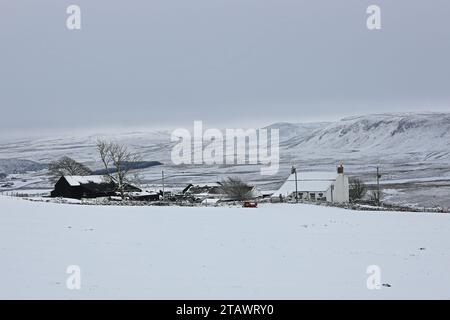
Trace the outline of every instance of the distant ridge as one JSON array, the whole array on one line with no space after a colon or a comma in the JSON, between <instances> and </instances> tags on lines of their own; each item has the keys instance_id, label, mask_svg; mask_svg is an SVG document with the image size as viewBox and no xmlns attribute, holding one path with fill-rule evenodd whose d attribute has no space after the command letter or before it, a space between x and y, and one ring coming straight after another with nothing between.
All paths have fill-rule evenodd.
<instances>
[{"instance_id":1,"label":"distant ridge","mask_svg":"<svg viewBox=\"0 0 450 320\"><path fill-rule=\"evenodd\" d=\"M450 113L440 112L397 112L352 116L333 122L294 123L288 122L277 122L266 127L280 130L280 163L307 162L335 163L339 161L351 161L362 164L377 161L402 163L417 162L432 162L449 164L450 159ZM35 170L44 169L46 164L63 155L69 156L94 168L96 173L102 173L95 146L98 136L91 133L87 136L79 135L68 138L58 137L34 139L23 139L19 141L0 144L1 157L7 160L0 160L0 173L5 167L7 172L25 167ZM171 141L170 131L158 131L120 133L101 136L102 138L113 139L128 146L146 159L155 159L141 165L148 167L163 163L171 165L170 154L175 142Z\"/></svg>"}]
</instances>

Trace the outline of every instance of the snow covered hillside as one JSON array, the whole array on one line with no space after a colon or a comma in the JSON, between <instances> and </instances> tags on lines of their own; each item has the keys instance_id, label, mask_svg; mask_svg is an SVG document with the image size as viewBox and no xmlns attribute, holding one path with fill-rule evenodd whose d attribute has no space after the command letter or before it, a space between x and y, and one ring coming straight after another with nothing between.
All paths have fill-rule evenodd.
<instances>
[{"instance_id":1,"label":"snow covered hillside","mask_svg":"<svg viewBox=\"0 0 450 320\"><path fill-rule=\"evenodd\" d=\"M328 159L332 157L334 162L342 160L362 160L370 159L384 162L395 161L446 161L450 159L450 113L388 113L345 118L336 122L304 123L278 123L265 127L280 129L281 161L289 159L307 160L316 159ZM12 140L0 142L0 159L20 158L41 162L48 162L59 156L65 155L72 156L83 162L91 163L98 162L95 150L95 143L98 138L104 138L115 139L134 148L150 160L169 162L171 149L174 143L170 142L170 130L166 131L151 131L119 132L112 134L98 134L83 136L65 136L46 138Z\"/></svg>"},{"instance_id":2,"label":"snow covered hillside","mask_svg":"<svg viewBox=\"0 0 450 320\"><path fill-rule=\"evenodd\" d=\"M369 115L345 118L340 121L332 123L323 123L316 126L309 126L310 130L303 130L304 134L296 134L284 140L282 145L287 149L306 153L298 158L320 158L334 156L341 159L374 159L386 161L437 161L450 159L450 113L392 113L385 114ZM292 128L299 128L306 129L302 123L295 126L290 124L285 126L278 126L280 130L292 132Z\"/></svg>"},{"instance_id":3,"label":"snow covered hillside","mask_svg":"<svg viewBox=\"0 0 450 320\"><path fill-rule=\"evenodd\" d=\"M354 298L371 299L450 298L450 240L450 216L442 214L407 214L388 212L357 212L328 207L288 204L261 205L258 209L231 208L125 207L67 205L35 202L0 196L0 298L77 299L111 298L196 299L279 299L318 298L337 299ZM67 275L66 270L70 264L81 267L81 290L69 290L66 286ZM378 265L381 269L381 290L368 290L366 283L369 276L366 272L369 265Z\"/></svg>"}]
</instances>

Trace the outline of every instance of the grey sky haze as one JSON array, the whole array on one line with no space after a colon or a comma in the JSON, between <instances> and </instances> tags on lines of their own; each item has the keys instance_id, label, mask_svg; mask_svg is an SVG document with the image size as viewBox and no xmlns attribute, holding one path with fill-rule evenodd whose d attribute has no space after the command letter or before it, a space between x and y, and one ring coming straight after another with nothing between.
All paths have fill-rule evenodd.
<instances>
[{"instance_id":1,"label":"grey sky haze","mask_svg":"<svg viewBox=\"0 0 450 320\"><path fill-rule=\"evenodd\" d=\"M194 120L203 120L207 125L252 127L283 121L295 122L337 119L347 115L397 111L450 111L450 2L446 0L370 0L308 0L148 0L144 1L64 0L0 0L0 134L18 131L35 132L52 129L56 130L105 127L142 126L151 128L191 126ZM366 8L371 4L380 5L382 12L382 30L370 31L366 28ZM66 27L66 7L74 3L81 7L82 30L69 31Z\"/></svg>"}]
</instances>

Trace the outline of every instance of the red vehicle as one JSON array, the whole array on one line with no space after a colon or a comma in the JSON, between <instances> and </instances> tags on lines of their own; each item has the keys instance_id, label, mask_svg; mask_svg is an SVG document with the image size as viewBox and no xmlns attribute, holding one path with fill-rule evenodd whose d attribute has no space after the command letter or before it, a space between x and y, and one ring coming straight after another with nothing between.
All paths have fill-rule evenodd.
<instances>
[{"instance_id":1,"label":"red vehicle","mask_svg":"<svg viewBox=\"0 0 450 320\"><path fill-rule=\"evenodd\" d=\"M243 205L244 208L257 208L257 202L255 202L245 201Z\"/></svg>"}]
</instances>

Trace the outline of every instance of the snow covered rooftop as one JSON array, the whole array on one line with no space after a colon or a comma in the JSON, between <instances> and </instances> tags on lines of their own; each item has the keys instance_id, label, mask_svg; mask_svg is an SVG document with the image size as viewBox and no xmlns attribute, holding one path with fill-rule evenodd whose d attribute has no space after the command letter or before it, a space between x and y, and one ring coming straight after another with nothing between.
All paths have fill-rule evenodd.
<instances>
[{"instance_id":1,"label":"snow covered rooftop","mask_svg":"<svg viewBox=\"0 0 450 320\"><path fill-rule=\"evenodd\" d=\"M329 172L320 172L322 171L314 172L304 172L298 171L297 174L297 180L335 180L337 177L338 173L333 171ZM291 176L287 179L289 180L291 179L295 181L295 174L291 174Z\"/></svg>"},{"instance_id":2,"label":"snow covered rooftop","mask_svg":"<svg viewBox=\"0 0 450 320\"><path fill-rule=\"evenodd\" d=\"M297 186L298 192L325 192L337 178L337 172L297 172ZM274 196L281 194L285 196L295 192L296 188L295 181L295 174L291 174L288 178L283 184L278 191L274 192Z\"/></svg>"},{"instance_id":3,"label":"snow covered rooftop","mask_svg":"<svg viewBox=\"0 0 450 320\"><path fill-rule=\"evenodd\" d=\"M140 192L131 192L127 193L131 196L135 196L137 197L141 196L145 196L158 195L160 194L156 192L142 191Z\"/></svg>"},{"instance_id":4,"label":"snow covered rooftop","mask_svg":"<svg viewBox=\"0 0 450 320\"><path fill-rule=\"evenodd\" d=\"M221 187L222 185L220 183L216 182L212 182L210 183L199 184L195 183L190 183L195 187L203 188L208 187Z\"/></svg>"},{"instance_id":5,"label":"snow covered rooftop","mask_svg":"<svg viewBox=\"0 0 450 320\"><path fill-rule=\"evenodd\" d=\"M78 186L83 184L96 183L96 184L107 183L104 176L100 175L93 175L89 176L64 176L64 177L71 187L72 186Z\"/></svg>"}]
</instances>

